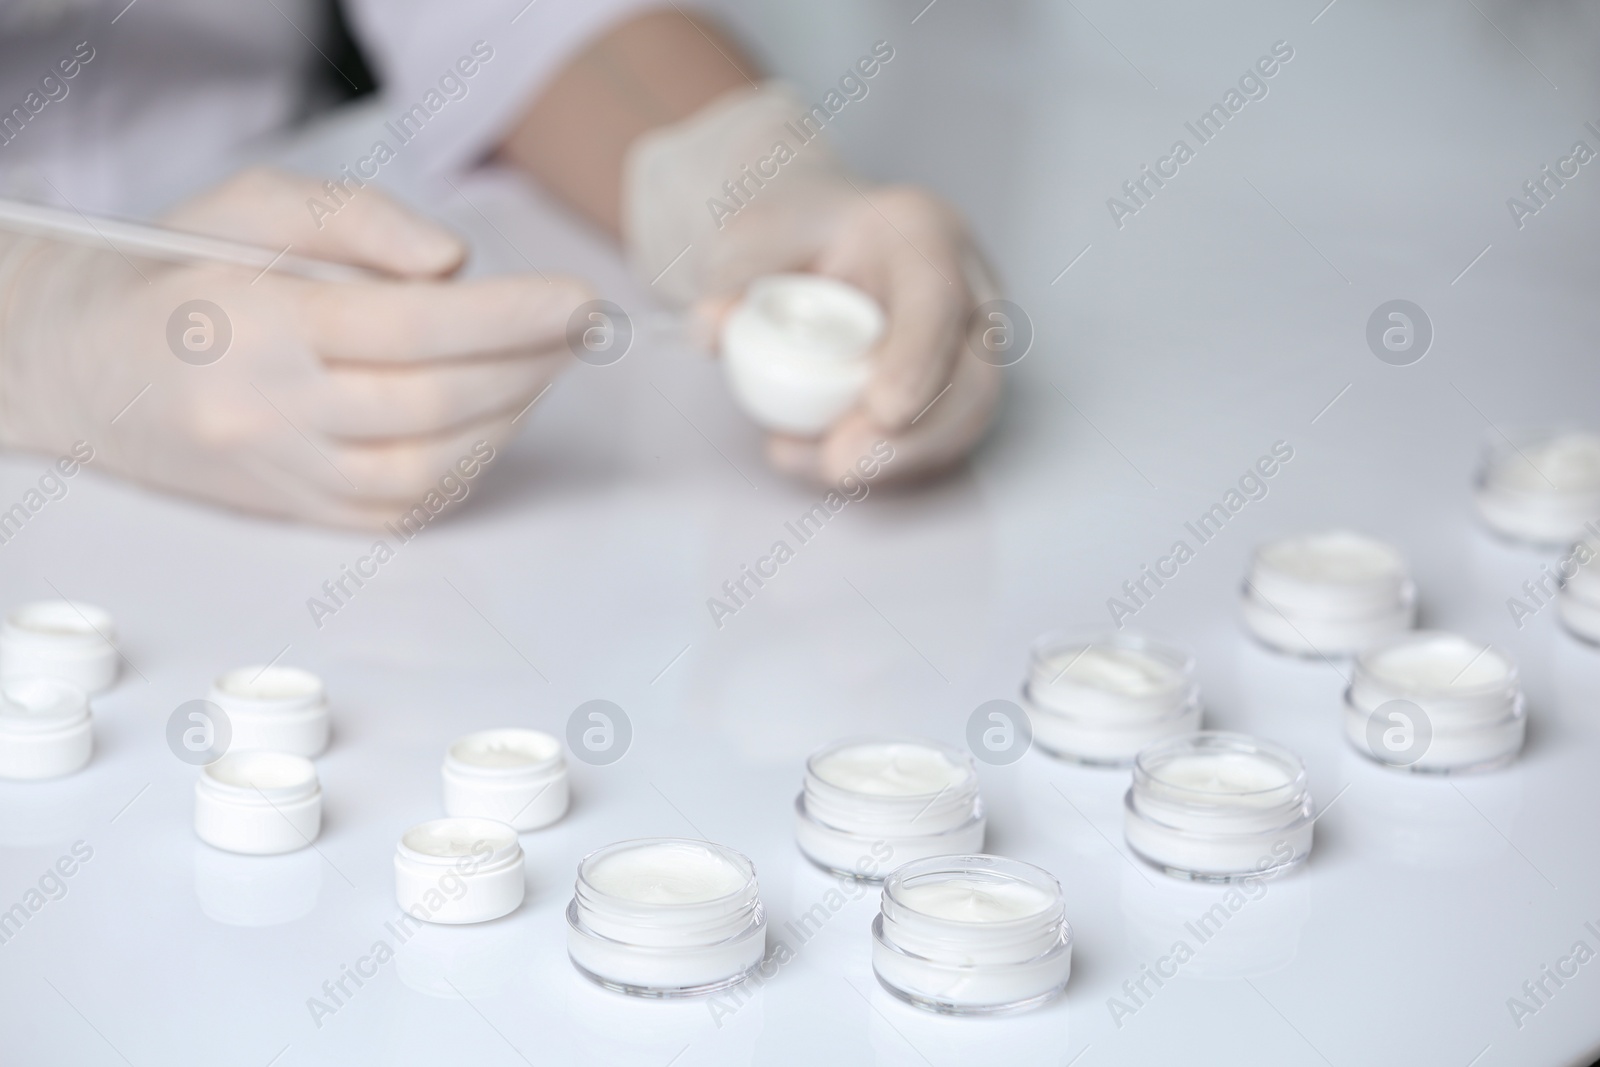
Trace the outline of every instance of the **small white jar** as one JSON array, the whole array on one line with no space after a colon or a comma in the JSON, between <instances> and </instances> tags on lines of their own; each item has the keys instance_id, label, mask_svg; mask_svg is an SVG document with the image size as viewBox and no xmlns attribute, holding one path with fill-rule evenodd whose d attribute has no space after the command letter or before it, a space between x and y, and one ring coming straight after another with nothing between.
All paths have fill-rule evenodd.
<instances>
[{"instance_id":1,"label":"small white jar","mask_svg":"<svg viewBox=\"0 0 1600 1067\"><path fill-rule=\"evenodd\" d=\"M330 716L323 683L317 675L298 668L279 666L249 666L226 672L214 682L208 698L225 712L231 729L230 751L266 750L316 757L327 748L330 731Z\"/></svg>"},{"instance_id":2,"label":"small white jar","mask_svg":"<svg viewBox=\"0 0 1600 1067\"><path fill-rule=\"evenodd\" d=\"M425 921L446 924L478 923L501 917L519 908L525 896L524 855L513 827L487 818L451 818L434 819L412 827L399 839L394 860L397 903L408 914Z\"/></svg>"},{"instance_id":3,"label":"small white jar","mask_svg":"<svg viewBox=\"0 0 1600 1067\"><path fill-rule=\"evenodd\" d=\"M1363 652L1355 661L1351 684L1344 698L1345 734L1362 754L1388 766L1420 772L1453 773L1492 769L1510 763L1522 749L1526 727L1525 704L1514 659L1504 650L1451 633L1424 630L1387 641Z\"/></svg>"},{"instance_id":4,"label":"small white jar","mask_svg":"<svg viewBox=\"0 0 1600 1067\"><path fill-rule=\"evenodd\" d=\"M796 799L796 840L803 855L831 874L877 883L899 864L930 856L981 852L987 822L971 757L933 741L879 738L857 738L836 742L813 753L807 760L802 791Z\"/></svg>"},{"instance_id":5,"label":"small white jar","mask_svg":"<svg viewBox=\"0 0 1600 1067\"><path fill-rule=\"evenodd\" d=\"M549 734L525 728L501 728L475 732L459 738L448 749L442 770L444 807L447 815L493 819L508 824L518 831L528 831L548 826L562 817L569 805L568 769L559 741Z\"/></svg>"},{"instance_id":6,"label":"small white jar","mask_svg":"<svg viewBox=\"0 0 1600 1067\"><path fill-rule=\"evenodd\" d=\"M0 680L25 677L52 677L71 683L91 695L110 687L118 675L119 655L114 645L116 630L111 614L102 608L78 601L55 600L27 603L13 610L0 625Z\"/></svg>"},{"instance_id":7,"label":"small white jar","mask_svg":"<svg viewBox=\"0 0 1600 1067\"><path fill-rule=\"evenodd\" d=\"M1290 751L1270 742L1231 732L1207 731L1156 743L1139 753L1134 765L1132 785L1126 795L1124 827L1127 843L1137 855L1169 875L1192 881L1229 882L1286 870L1303 863L1311 851L1314 815L1304 763Z\"/></svg>"},{"instance_id":8,"label":"small white jar","mask_svg":"<svg viewBox=\"0 0 1600 1067\"><path fill-rule=\"evenodd\" d=\"M885 331L885 313L871 297L846 283L817 274L778 274L755 279L742 301L728 316L722 327L720 349L727 379L737 401L754 420L768 429L804 436L819 436L856 403L871 374L869 353Z\"/></svg>"},{"instance_id":9,"label":"small white jar","mask_svg":"<svg viewBox=\"0 0 1600 1067\"><path fill-rule=\"evenodd\" d=\"M989 855L934 856L898 867L884 883L880 915L874 920L872 955L874 974L889 993L915 1006L942 1014L971 1015L1008 1013L1037 1007L1062 992L1070 976L1072 936L1059 883L1049 873L1029 864Z\"/></svg>"},{"instance_id":10,"label":"small white jar","mask_svg":"<svg viewBox=\"0 0 1600 1067\"><path fill-rule=\"evenodd\" d=\"M59 777L80 770L91 758L93 744L90 710L85 692L76 686L55 678L39 677L0 682L0 779L33 780Z\"/></svg>"},{"instance_id":11,"label":"small white jar","mask_svg":"<svg viewBox=\"0 0 1600 1067\"><path fill-rule=\"evenodd\" d=\"M1538 545L1560 545L1580 537L1585 523L1600 518L1600 434L1586 430L1559 430L1512 431L1506 438L1496 433L1489 441L1475 487L1475 499L1480 516L1492 530L1510 539Z\"/></svg>"},{"instance_id":12,"label":"small white jar","mask_svg":"<svg viewBox=\"0 0 1600 1067\"><path fill-rule=\"evenodd\" d=\"M1240 597L1245 630L1273 650L1303 656L1344 656L1416 625L1416 589L1400 551L1385 543L1350 531L1332 530L1283 538L1258 547Z\"/></svg>"},{"instance_id":13,"label":"small white jar","mask_svg":"<svg viewBox=\"0 0 1600 1067\"><path fill-rule=\"evenodd\" d=\"M1023 702L1030 718L1034 744L1051 755L1091 765L1128 766L1141 748L1162 738L1198 731L1202 714L1192 655L1130 632L1085 632L1046 635L1033 644L1029 674L1023 688Z\"/></svg>"},{"instance_id":14,"label":"small white jar","mask_svg":"<svg viewBox=\"0 0 1600 1067\"><path fill-rule=\"evenodd\" d=\"M195 831L202 841L227 851L260 855L287 853L310 845L320 833L322 796L315 769L310 760L296 754L260 751L230 752L203 768L195 788Z\"/></svg>"},{"instance_id":15,"label":"small white jar","mask_svg":"<svg viewBox=\"0 0 1600 1067\"><path fill-rule=\"evenodd\" d=\"M567 910L569 956L578 972L605 988L640 997L673 998L711 993L740 982L760 964L764 952L766 923L753 863L738 851L705 841L666 838L625 841L589 853L579 864L574 897Z\"/></svg>"},{"instance_id":16,"label":"small white jar","mask_svg":"<svg viewBox=\"0 0 1600 1067\"><path fill-rule=\"evenodd\" d=\"M1575 573L1562 580L1557 602L1558 615L1569 632L1587 643L1600 645L1600 544L1593 538L1589 538L1579 544L1586 550L1588 562L1578 565ZM1580 554L1576 545L1570 558L1576 560Z\"/></svg>"}]
</instances>

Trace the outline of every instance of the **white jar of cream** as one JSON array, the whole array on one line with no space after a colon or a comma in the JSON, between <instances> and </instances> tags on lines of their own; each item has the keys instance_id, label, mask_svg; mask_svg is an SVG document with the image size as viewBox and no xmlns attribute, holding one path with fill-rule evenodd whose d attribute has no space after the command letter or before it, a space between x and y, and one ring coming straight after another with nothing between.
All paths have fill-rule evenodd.
<instances>
[{"instance_id":1,"label":"white jar of cream","mask_svg":"<svg viewBox=\"0 0 1600 1067\"><path fill-rule=\"evenodd\" d=\"M1511 762L1522 748L1527 723L1517 664L1507 652L1453 633L1422 631L1401 636L1368 649L1356 658L1351 683L1344 700L1345 735L1359 751L1385 765L1414 771L1448 773L1491 769Z\"/></svg>"},{"instance_id":2,"label":"white jar of cream","mask_svg":"<svg viewBox=\"0 0 1600 1067\"><path fill-rule=\"evenodd\" d=\"M1416 618L1416 591L1400 552L1386 543L1350 531L1332 530L1278 539L1257 548L1241 596L1242 619L1248 632L1272 650L1305 656L1342 656L1351 654L1376 641L1413 628Z\"/></svg>"},{"instance_id":3,"label":"white jar of cream","mask_svg":"<svg viewBox=\"0 0 1600 1067\"><path fill-rule=\"evenodd\" d=\"M1504 438L1497 433L1489 442L1476 484L1475 499L1482 520L1496 532L1511 539L1541 545L1559 545L1580 537L1585 523L1600 518L1600 434L1586 430L1514 431Z\"/></svg>"},{"instance_id":4,"label":"white jar of cream","mask_svg":"<svg viewBox=\"0 0 1600 1067\"><path fill-rule=\"evenodd\" d=\"M1304 764L1296 755L1276 744L1237 733L1208 731L1161 741L1140 752L1135 760L1132 784L1125 798L1124 834L1133 852L1167 874L1193 881L1228 882L1285 870L1303 863L1311 850L1314 814Z\"/></svg>"},{"instance_id":5,"label":"white jar of cream","mask_svg":"<svg viewBox=\"0 0 1600 1067\"><path fill-rule=\"evenodd\" d=\"M900 864L927 856L981 852L986 823L974 764L968 755L933 741L883 738L857 738L836 742L813 753L807 760L802 791L796 800L796 840L803 855L834 875L876 882Z\"/></svg>"},{"instance_id":6,"label":"white jar of cream","mask_svg":"<svg viewBox=\"0 0 1600 1067\"><path fill-rule=\"evenodd\" d=\"M250 666L229 671L214 681L208 700L224 711L231 729L230 751L264 750L316 757L326 749L330 732L330 715L323 684L319 676L298 668L279 666Z\"/></svg>"},{"instance_id":7,"label":"white jar of cream","mask_svg":"<svg viewBox=\"0 0 1600 1067\"><path fill-rule=\"evenodd\" d=\"M447 924L465 924L487 921L509 914L520 905L525 896L524 855L514 829L505 823L483 818L439 818L413 826L400 838L394 859L397 903L408 914L425 921Z\"/></svg>"},{"instance_id":8,"label":"white jar of cream","mask_svg":"<svg viewBox=\"0 0 1600 1067\"><path fill-rule=\"evenodd\" d=\"M1198 731L1202 715L1193 657L1184 651L1129 632L1048 634L1034 644L1022 698L1032 726L1034 744L1053 755L1092 765L1127 766L1145 745L1166 737Z\"/></svg>"},{"instance_id":9,"label":"white jar of cream","mask_svg":"<svg viewBox=\"0 0 1600 1067\"><path fill-rule=\"evenodd\" d=\"M79 601L53 600L25 604L12 611L0 626L0 679L47 676L69 682L91 695L110 687L118 675L119 655L114 645L116 630L112 616L104 609Z\"/></svg>"},{"instance_id":10,"label":"white jar of cream","mask_svg":"<svg viewBox=\"0 0 1600 1067\"><path fill-rule=\"evenodd\" d=\"M38 677L0 682L0 779L33 780L58 777L80 770L91 758L93 744L90 710L84 690L56 678Z\"/></svg>"},{"instance_id":11,"label":"white jar of cream","mask_svg":"<svg viewBox=\"0 0 1600 1067\"><path fill-rule=\"evenodd\" d=\"M760 964L764 953L766 924L753 863L734 849L704 841L664 838L624 841L590 852L579 864L574 897L567 909L569 955L578 972L605 988L640 997L671 998L711 993L741 981Z\"/></svg>"},{"instance_id":12,"label":"white jar of cream","mask_svg":"<svg viewBox=\"0 0 1600 1067\"><path fill-rule=\"evenodd\" d=\"M230 752L202 768L195 790L195 831L202 841L227 851L247 854L268 855L293 851L311 844L320 833L322 796L315 769L309 759L295 754L261 751Z\"/></svg>"},{"instance_id":13,"label":"white jar of cream","mask_svg":"<svg viewBox=\"0 0 1600 1067\"><path fill-rule=\"evenodd\" d=\"M1006 1013L1037 1007L1062 992L1070 976L1072 940L1060 885L1048 872L1026 863L985 854L930 857L898 867L883 884L881 911L873 924L872 966L881 985L895 996L915 1006L942 1014L969 1015Z\"/></svg>"},{"instance_id":14,"label":"white jar of cream","mask_svg":"<svg viewBox=\"0 0 1600 1067\"><path fill-rule=\"evenodd\" d=\"M728 316L722 328L720 348L727 379L737 401L754 420L770 430L805 436L819 436L856 403L871 374L868 355L885 331L885 316L875 301L857 288L819 274L779 274L760 277L750 284L743 300Z\"/></svg>"},{"instance_id":15,"label":"white jar of cream","mask_svg":"<svg viewBox=\"0 0 1600 1067\"><path fill-rule=\"evenodd\" d=\"M447 815L493 819L510 825L519 832L543 828L560 819L569 806L568 768L559 741L549 734L526 728L502 728L474 732L456 740L448 749L442 770L444 807Z\"/></svg>"}]
</instances>

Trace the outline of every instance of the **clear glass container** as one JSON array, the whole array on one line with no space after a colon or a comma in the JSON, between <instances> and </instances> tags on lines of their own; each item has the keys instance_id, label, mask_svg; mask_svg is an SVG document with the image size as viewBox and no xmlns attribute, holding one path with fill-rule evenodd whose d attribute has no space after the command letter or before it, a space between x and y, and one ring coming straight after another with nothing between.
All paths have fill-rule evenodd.
<instances>
[{"instance_id":1,"label":"clear glass container","mask_svg":"<svg viewBox=\"0 0 1600 1067\"><path fill-rule=\"evenodd\" d=\"M1600 434L1588 429L1553 427L1545 428L1515 428L1489 435L1473 493L1481 519L1495 532L1512 540L1539 545L1560 545L1581 537L1585 523L1600 519Z\"/></svg>"},{"instance_id":2,"label":"clear glass container","mask_svg":"<svg viewBox=\"0 0 1600 1067\"><path fill-rule=\"evenodd\" d=\"M1200 728L1202 712L1193 656L1185 650L1135 633L1083 630L1050 633L1035 641L1030 653L1029 674L1023 688L1023 702L1032 726L1034 744L1051 755L1091 765L1127 767L1141 748L1162 738L1194 732Z\"/></svg>"},{"instance_id":3,"label":"clear glass container","mask_svg":"<svg viewBox=\"0 0 1600 1067\"><path fill-rule=\"evenodd\" d=\"M877 883L899 864L929 856L981 851L987 821L971 756L929 739L855 738L835 742L813 753L807 760L802 791L796 800L796 840L804 856L833 875Z\"/></svg>"},{"instance_id":4,"label":"clear glass container","mask_svg":"<svg viewBox=\"0 0 1600 1067\"><path fill-rule=\"evenodd\" d=\"M740 852L708 841L662 838L619 842L591 852L580 861L573 898L567 909L569 955L578 972L605 988L633 996L667 999L712 993L739 983L760 965L764 953L766 922L753 863Z\"/></svg>"},{"instance_id":5,"label":"clear glass container","mask_svg":"<svg viewBox=\"0 0 1600 1067\"><path fill-rule=\"evenodd\" d=\"M1001 1014L1029 1009L1051 1000L1063 990L1070 976L1072 937L1060 885L1048 872L1032 865L995 856L965 855L926 858L898 867L884 882L880 915L873 922L873 969L880 983L892 995L924 1010L953 1015Z\"/></svg>"},{"instance_id":6,"label":"clear glass container","mask_svg":"<svg viewBox=\"0 0 1600 1067\"><path fill-rule=\"evenodd\" d=\"M1371 647L1356 658L1350 686L1344 697L1344 722L1347 739L1364 755L1388 766L1423 773L1457 773L1492 769L1510 763L1522 749L1526 726L1526 711L1516 662L1506 651L1453 633L1418 630Z\"/></svg>"},{"instance_id":7,"label":"clear glass container","mask_svg":"<svg viewBox=\"0 0 1600 1067\"><path fill-rule=\"evenodd\" d=\"M1274 743L1237 733L1208 731L1159 742L1141 751L1135 761L1132 784L1125 797L1124 837L1135 853L1168 875L1193 881L1229 882L1283 871L1303 863L1311 850L1314 813L1304 764L1294 753Z\"/></svg>"},{"instance_id":8,"label":"clear glass container","mask_svg":"<svg viewBox=\"0 0 1600 1067\"><path fill-rule=\"evenodd\" d=\"M1247 632L1274 651L1309 657L1344 656L1416 625L1416 590L1400 552L1388 544L1351 531L1329 530L1278 539L1260 546L1253 555L1250 572L1241 590L1241 614Z\"/></svg>"}]
</instances>

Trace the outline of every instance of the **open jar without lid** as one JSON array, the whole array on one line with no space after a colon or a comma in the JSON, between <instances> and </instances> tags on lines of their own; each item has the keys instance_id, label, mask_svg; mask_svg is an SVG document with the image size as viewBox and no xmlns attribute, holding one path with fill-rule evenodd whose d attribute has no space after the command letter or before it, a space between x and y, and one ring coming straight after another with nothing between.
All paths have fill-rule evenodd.
<instances>
[{"instance_id":1,"label":"open jar without lid","mask_svg":"<svg viewBox=\"0 0 1600 1067\"><path fill-rule=\"evenodd\" d=\"M1386 543L1350 531L1330 530L1279 539L1258 547L1241 594L1242 619L1248 632L1273 650L1304 656L1349 655L1376 641L1411 628L1416 620L1416 591L1400 552Z\"/></svg>"},{"instance_id":2,"label":"open jar without lid","mask_svg":"<svg viewBox=\"0 0 1600 1067\"><path fill-rule=\"evenodd\" d=\"M743 409L762 426L782 432L806 436L819 435L855 404L870 376L869 352L884 332L886 319L880 306L864 292L836 279L816 274L773 274L756 279L723 324L720 346L723 364L731 389Z\"/></svg>"},{"instance_id":3,"label":"open jar without lid","mask_svg":"<svg viewBox=\"0 0 1600 1067\"><path fill-rule=\"evenodd\" d=\"M760 964L764 952L766 924L753 863L738 851L707 841L660 838L625 841L590 852L579 864L574 896L567 910L569 956L580 973L607 989L642 997L671 998L707 994L740 982Z\"/></svg>"},{"instance_id":4,"label":"open jar without lid","mask_svg":"<svg viewBox=\"0 0 1600 1067\"><path fill-rule=\"evenodd\" d=\"M28 603L14 609L0 626L0 679L50 677L65 681L91 695L109 687L117 678L119 655L113 643L117 634L111 614L100 607L78 601L54 600Z\"/></svg>"},{"instance_id":5,"label":"open jar without lid","mask_svg":"<svg viewBox=\"0 0 1600 1067\"><path fill-rule=\"evenodd\" d=\"M986 824L976 773L970 756L934 741L893 738L856 738L835 742L813 753L807 760L802 791L796 800L796 840L804 856L832 874L868 881L880 881L894 866L923 857L981 850Z\"/></svg>"},{"instance_id":6,"label":"open jar without lid","mask_svg":"<svg viewBox=\"0 0 1600 1067\"><path fill-rule=\"evenodd\" d=\"M447 751L442 770L444 807L448 815L487 818L508 824L518 831L529 831L551 825L566 812L569 802L568 768L559 741L549 734L526 728L501 728L474 732L455 740Z\"/></svg>"},{"instance_id":7,"label":"open jar without lid","mask_svg":"<svg viewBox=\"0 0 1600 1067\"><path fill-rule=\"evenodd\" d=\"M1523 746L1527 717L1516 662L1506 651L1448 632L1422 631L1397 637L1368 649L1356 658L1351 683L1344 700L1345 733L1357 750L1385 765L1420 772L1450 773L1491 769L1512 761Z\"/></svg>"},{"instance_id":8,"label":"open jar without lid","mask_svg":"<svg viewBox=\"0 0 1600 1067\"><path fill-rule=\"evenodd\" d=\"M1303 762L1293 753L1273 743L1237 733L1206 731L1159 742L1140 752L1134 763L1132 784L1125 798L1124 836L1135 853L1165 873L1188 880L1226 883L1303 864L1311 849L1314 813Z\"/></svg>"},{"instance_id":9,"label":"open jar without lid","mask_svg":"<svg viewBox=\"0 0 1600 1067\"><path fill-rule=\"evenodd\" d=\"M1070 977L1072 938L1059 882L1040 868L1013 860L983 854L923 858L897 868L884 883L880 915L873 921L873 969L881 985L893 995L919 1008L946 1014L998 1014L1036 1007L1060 993Z\"/></svg>"},{"instance_id":10,"label":"open jar without lid","mask_svg":"<svg viewBox=\"0 0 1600 1067\"><path fill-rule=\"evenodd\" d=\"M195 831L202 840L224 850L248 854L278 854L309 846L320 832L322 794L314 767L309 759L295 754L261 751L230 752L202 768L195 790Z\"/></svg>"},{"instance_id":11,"label":"open jar without lid","mask_svg":"<svg viewBox=\"0 0 1600 1067\"><path fill-rule=\"evenodd\" d=\"M511 913L523 902L525 892L524 855L513 827L492 819L452 817L432 820L413 826L400 838L394 859L397 901L402 910L417 919L441 924L464 924L488 921Z\"/></svg>"},{"instance_id":12,"label":"open jar without lid","mask_svg":"<svg viewBox=\"0 0 1600 1067\"><path fill-rule=\"evenodd\" d=\"M31 780L59 777L81 769L90 760L93 744L90 710L85 692L73 684L53 678L38 677L0 681L0 779Z\"/></svg>"},{"instance_id":13,"label":"open jar without lid","mask_svg":"<svg viewBox=\"0 0 1600 1067\"><path fill-rule=\"evenodd\" d=\"M309 757L320 755L328 746L330 716L323 683L318 676L302 669L283 666L250 666L226 672L214 682L208 698L225 712L231 729L230 751L260 750L292 753Z\"/></svg>"},{"instance_id":14,"label":"open jar without lid","mask_svg":"<svg viewBox=\"0 0 1600 1067\"><path fill-rule=\"evenodd\" d=\"M1131 632L1084 631L1049 634L1035 642L1031 652L1029 673L1022 695L1030 718L1034 744L1052 755L1094 765L1127 766L1141 748L1161 738L1198 731L1202 714L1192 655L1183 650Z\"/></svg>"},{"instance_id":15,"label":"open jar without lid","mask_svg":"<svg viewBox=\"0 0 1600 1067\"><path fill-rule=\"evenodd\" d=\"M1585 523L1600 519L1600 435L1585 428L1510 429L1504 436L1497 432L1488 441L1476 484L1475 499L1480 516L1492 530L1510 539L1540 545L1561 545L1582 536Z\"/></svg>"}]
</instances>

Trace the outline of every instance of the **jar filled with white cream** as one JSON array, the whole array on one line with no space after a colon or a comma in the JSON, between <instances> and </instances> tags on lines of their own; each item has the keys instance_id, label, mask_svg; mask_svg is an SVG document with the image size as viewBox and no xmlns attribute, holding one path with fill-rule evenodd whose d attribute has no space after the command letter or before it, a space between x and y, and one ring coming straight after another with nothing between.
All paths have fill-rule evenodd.
<instances>
[{"instance_id":1,"label":"jar filled with white cream","mask_svg":"<svg viewBox=\"0 0 1600 1067\"><path fill-rule=\"evenodd\" d=\"M1355 659L1352 681L1344 700L1345 735L1359 751L1385 765L1422 772L1450 773L1492 769L1511 762L1523 746L1527 716L1516 662L1504 650L1453 633L1420 631L1373 646Z\"/></svg>"},{"instance_id":2,"label":"jar filled with white cream","mask_svg":"<svg viewBox=\"0 0 1600 1067\"><path fill-rule=\"evenodd\" d=\"M1048 634L1034 644L1022 698L1031 721L1034 744L1052 755L1092 765L1128 766L1141 748L1162 738L1198 731L1202 714L1192 655L1179 649L1130 632Z\"/></svg>"},{"instance_id":3,"label":"jar filled with white cream","mask_svg":"<svg viewBox=\"0 0 1600 1067\"><path fill-rule=\"evenodd\" d=\"M1136 854L1169 875L1193 881L1228 882L1285 870L1303 863L1311 851L1314 815L1305 766L1298 756L1277 744L1238 733L1207 731L1158 742L1137 754L1132 783L1126 795L1124 827L1127 842Z\"/></svg>"},{"instance_id":4,"label":"jar filled with white cream","mask_svg":"<svg viewBox=\"0 0 1600 1067\"><path fill-rule=\"evenodd\" d=\"M1270 542L1257 549L1241 594L1242 616L1246 631L1273 650L1303 656L1348 656L1375 642L1414 627L1417 610L1415 586L1400 551L1383 542L1346 530L1330 530L1288 537Z\"/></svg>"},{"instance_id":5,"label":"jar filled with white cream","mask_svg":"<svg viewBox=\"0 0 1600 1067\"><path fill-rule=\"evenodd\" d=\"M234 669L218 677L211 687L208 699L226 714L231 731L230 751L261 750L292 753L308 757L319 756L327 747L330 735L330 713L323 682L316 674L292 666L260 665Z\"/></svg>"},{"instance_id":6,"label":"jar filled with white cream","mask_svg":"<svg viewBox=\"0 0 1600 1067\"><path fill-rule=\"evenodd\" d=\"M93 747L91 716L85 691L70 683L48 676L0 681L0 779L29 780L52 778L76 772L89 762Z\"/></svg>"},{"instance_id":7,"label":"jar filled with white cream","mask_svg":"<svg viewBox=\"0 0 1600 1067\"><path fill-rule=\"evenodd\" d=\"M569 955L578 972L605 988L640 997L673 998L714 992L740 982L760 964L764 953L766 924L753 863L738 851L706 841L662 838L619 842L589 853L579 864L574 897L567 909Z\"/></svg>"},{"instance_id":8,"label":"jar filled with white cream","mask_svg":"<svg viewBox=\"0 0 1600 1067\"><path fill-rule=\"evenodd\" d=\"M802 791L796 799L796 840L803 855L831 874L872 882L880 881L897 865L927 856L981 852L986 823L974 764L968 755L934 741L882 738L857 738L836 742L813 753L807 760Z\"/></svg>"},{"instance_id":9,"label":"jar filled with white cream","mask_svg":"<svg viewBox=\"0 0 1600 1067\"><path fill-rule=\"evenodd\" d=\"M1071 964L1072 936L1059 883L1048 872L1029 864L985 854L925 858L897 868L884 883L880 915L873 922L872 966L881 985L894 996L925 1010L954 1015L1002 1014L1037 1007L1058 995L1068 982Z\"/></svg>"},{"instance_id":10,"label":"jar filled with white cream","mask_svg":"<svg viewBox=\"0 0 1600 1067\"><path fill-rule=\"evenodd\" d=\"M727 380L738 403L754 420L768 429L803 436L819 436L856 403L871 374L870 351L882 336L886 322L883 311L871 297L855 287L824 275L795 273L763 276L750 284L741 303L728 315L721 332L720 349Z\"/></svg>"},{"instance_id":11,"label":"jar filled with white cream","mask_svg":"<svg viewBox=\"0 0 1600 1067\"><path fill-rule=\"evenodd\" d=\"M447 751L442 769L443 801L447 815L497 820L523 832L545 827L560 819L569 806L568 768L559 741L549 734L526 728L501 728L474 732L456 740Z\"/></svg>"},{"instance_id":12,"label":"jar filled with white cream","mask_svg":"<svg viewBox=\"0 0 1600 1067\"><path fill-rule=\"evenodd\" d=\"M0 625L0 679L50 677L65 681L92 695L110 687L117 678L120 657L114 644L117 632L113 618L107 610L81 601L51 600L23 604L11 612Z\"/></svg>"},{"instance_id":13,"label":"jar filled with white cream","mask_svg":"<svg viewBox=\"0 0 1600 1067\"><path fill-rule=\"evenodd\" d=\"M1580 537L1585 523L1600 518L1600 434L1587 430L1549 430L1515 431L1503 436L1497 433L1489 440L1475 488L1475 501L1481 517L1492 530L1514 540L1541 545L1559 545Z\"/></svg>"}]
</instances>

